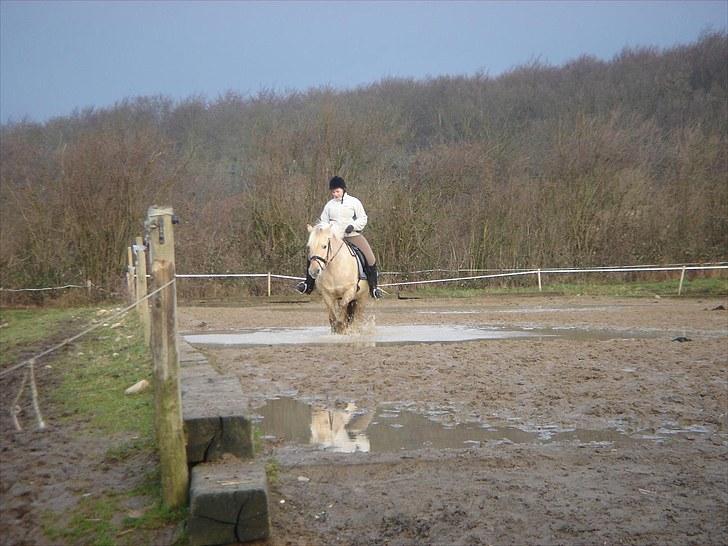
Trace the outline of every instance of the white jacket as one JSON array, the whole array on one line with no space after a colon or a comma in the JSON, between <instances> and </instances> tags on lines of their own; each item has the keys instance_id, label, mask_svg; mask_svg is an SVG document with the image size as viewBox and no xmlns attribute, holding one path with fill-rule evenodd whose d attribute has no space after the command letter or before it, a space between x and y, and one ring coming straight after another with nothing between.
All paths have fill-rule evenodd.
<instances>
[{"instance_id":1,"label":"white jacket","mask_svg":"<svg viewBox=\"0 0 728 546\"><path fill-rule=\"evenodd\" d=\"M350 234L345 234L345 236L354 236L359 234L365 227L367 223L367 216L361 202L356 197L352 196L345 192L341 199L331 199L325 206L320 217L321 222L326 223L333 223L340 227L343 232L349 224L355 228Z\"/></svg>"}]
</instances>

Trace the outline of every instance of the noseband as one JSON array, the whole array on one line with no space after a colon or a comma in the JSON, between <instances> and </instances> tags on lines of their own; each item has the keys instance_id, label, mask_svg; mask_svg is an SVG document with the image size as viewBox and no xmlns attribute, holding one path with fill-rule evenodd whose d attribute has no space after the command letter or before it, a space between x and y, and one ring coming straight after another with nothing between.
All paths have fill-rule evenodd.
<instances>
[{"instance_id":1,"label":"noseband","mask_svg":"<svg viewBox=\"0 0 728 546\"><path fill-rule=\"evenodd\" d=\"M314 255L309 258L310 261L315 261L319 262L319 264L322 270L324 269L328 261L326 258L321 257L317 255Z\"/></svg>"}]
</instances>

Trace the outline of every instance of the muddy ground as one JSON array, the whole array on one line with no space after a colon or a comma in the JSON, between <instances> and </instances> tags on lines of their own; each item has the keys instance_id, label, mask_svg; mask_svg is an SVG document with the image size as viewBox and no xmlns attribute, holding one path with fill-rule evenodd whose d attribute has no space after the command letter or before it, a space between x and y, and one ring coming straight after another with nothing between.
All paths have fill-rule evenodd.
<instances>
[{"instance_id":1,"label":"muddy ground","mask_svg":"<svg viewBox=\"0 0 728 546\"><path fill-rule=\"evenodd\" d=\"M271 487L272 537L266 544L449 544L727 544L728 540L728 303L725 298L687 299L626 299L579 297L495 297L476 300L384 300L371 307L377 329L413 324L518 327L574 327L574 331L607 329L615 333L612 339L533 338L445 343L366 346L353 336L351 345L263 346L201 349L221 373L238 375L255 409L269 398L282 395L303 400L331 415L348 407L361 417L384 405L420 412L451 426L465 422L506 422L524 430L576 430L615 435L615 441L580 439L517 442L495 439L445 449L423 448L371 453L337 453L319 447L275 440L265 442L262 456L276 460L278 475ZM180 330L189 333L216 332L245 328L328 325L320 302L238 308L189 307L180 309ZM349 439L366 433L366 426L346 430Z\"/></svg>"},{"instance_id":2,"label":"muddy ground","mask_svg":"<svg viewBox=\"0 0 728 546\"><path fill-rule=\"evenodd\" d=\"M537 297L493 297L474 300L384 300L371 308L376 328L413 324L518 327L572 327L582 330L609 329L638 337L606 339L538 338L379 346L353 341L345 346L267 346L202 350L222 373L238 375L254 410L259 412L269 398L284 395L309 402L330 415L356 407L356 418L344 424L345 438L366 437L367 427L352 424L382 406L406 408L449 426L464 422L509 423L524 430L578 430L618 436L616 441L578 439L514 442L496 438L445 449L429 447L394 451L342 453L275 439L263 441L261 457L274 462L270 504L273 537L264 545L388 544L392 545L449 544L728 544L728 299L640 299ZM114 461L105 456L113 439L97 437L83 421L58 414L45 398L43 405L49 430L14 432L6 411L2 412L0 544L51 545L62 543L43 535L42 524L49 511L62 514L86 498L129 489L142 481L149 460ZM320 301L227 307L180 307L180 331L198 333L265 327L327 326ZM114 538L120 543L165 545L179 539L179 528L169 527L137 539L131 534ZM150 501L139 497L113 518L133 517ZM51 387L52 374L38 373L41 392ZM4 409L18 386L3 384Z\"/></svg>"}]
</instances>

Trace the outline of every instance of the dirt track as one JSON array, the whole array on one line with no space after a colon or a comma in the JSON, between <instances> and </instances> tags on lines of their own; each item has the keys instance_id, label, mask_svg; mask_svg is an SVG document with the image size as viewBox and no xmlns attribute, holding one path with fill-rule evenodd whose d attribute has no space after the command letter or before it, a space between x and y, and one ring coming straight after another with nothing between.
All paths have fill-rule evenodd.
<instances>
[{"instance_id":1,"label":"dirt track","mask_svg":"<svg viewBox=\"0 0 728 546\"><path fill-rule=\"evenodd\" d=\"M728 542L728 316L726 299L620 299L616 298L491 298L479 300L385 300L371 306L377 328L406 324L453 324L522 327L566 327L644 332L645 338L596 341L577 339L484 340L459 343L362 346L269 346L203 350L222 373L238 375L255 408L269 398L287 393L329 409L354 403L363 414L387 403L420 411L445 407L448 422L504 420L526 429L541 427L621 432L626 442L582 442L573 440L518 443L489 441L454 449L424 449L377 453L331 453L313 447L269 442L264 449L281 467L272 489L273 544L724 544ZM326 316L319 302L239 308L181 308L179 320L182 332L195 333L258 327L326 326ZM691 341L672 341L678 335Z\"/></svg>"}]
</instances>

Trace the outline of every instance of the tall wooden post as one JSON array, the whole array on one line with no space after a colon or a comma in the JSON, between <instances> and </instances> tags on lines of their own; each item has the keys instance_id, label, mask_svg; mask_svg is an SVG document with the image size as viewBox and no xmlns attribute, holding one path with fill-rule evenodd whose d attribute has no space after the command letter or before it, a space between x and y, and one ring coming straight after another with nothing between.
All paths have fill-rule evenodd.
<instances>
[{"instance_id":1,"label":"tall wooden post","mask_svg":"<svg viewBox=\"0 0 728 546\"><path fill-rule=\"evenodd\" d=\"M144 298L148 295L147 282L147 264L146 255L143 238L137 236L135 245L136 249L136 302L137 300L136 309L144 334L144 339L147 346L150 344L151 331L149 307L149 302Z\"/></svg>"},{"instance_id":2,"label":"tall wooden post","mask_svg":"<svg viewBox=\"0 0 728 546\"><path fill-rule=\"evenodd\" d=\"M162 491L164 503L171 507L183 506L187 500L189 481L183 425L178 356L176 337L176 297L174 284L170 284L153 296L152 307L152 350L154 362L155 427L159 449ZM155 287L161 287L174 279L174 264L163 260L155 260L152 271Z\"/></svg>"},{"instance_id":3,"label":"tall wooden post","mask_svg":"<svg viewBox=\"0 0 728 546\"><path fill-rule=\"evenodd\" d=\"M133 249L130 245L127 249L127 271L126 275L127 285L127 295L128 303L131 304L136 301L135 288L134 270Z\"/></svg>"},{"instance_id":4,"label":"tall wooden post","mask_svg":"<svg viewBox=\"0 0 728 546\"><path fill-rule=\"evenodd\" d=\"M174 283L175 273L172 221L172 208L149 207L147 222L154 289L165 287L152 298L152 350L154 362L155 425L159 450L163 500L169 507L178 507L186 504L189 485L189 479L183 425L177 341L176 290Z\"/></svg>"},{"instance_id":5,"label":"tall wooden post","mask_svg":"<svg viewBox=\"0 0 728 546\"><path fill-rule=\"evenodd\" d=\"M158 259L162 259L172 263L175 263L174 246L174 238L173 225L175 219L172 207L161 207L153 204L148 210L146 225L149 234L150 250L150 264Z\"/></svg>"}]
</instances>

